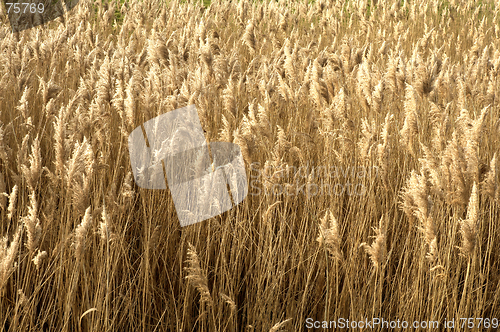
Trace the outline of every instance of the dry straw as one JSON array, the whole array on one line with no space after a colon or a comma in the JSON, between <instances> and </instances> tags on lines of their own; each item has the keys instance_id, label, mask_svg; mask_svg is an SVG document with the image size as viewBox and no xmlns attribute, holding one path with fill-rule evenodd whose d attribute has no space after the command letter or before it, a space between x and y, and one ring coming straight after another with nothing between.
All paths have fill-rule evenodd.
<instances>
[{"instance_id":1,"label":"dry straw","mask_svg":"<svg viewBox=\"0 0 500 332\"><path fill-rule=\"evenodd\" d=\"M495 244L500 241L497 225L500 199L498 168L500 29L497 23L499 1L454 1L448 6L436 5L437 1L354 1L210 1L126 1L119 5L80 0L76 9L43 26L12 34L8 24L0 25L0 219L0 314L13 330L32 331L46 325L65 331L80 323L81 331L145 329L220 331L299 329L306 317L384 316L389 310L413 318L424 312L433 317L473 317L478 313L500 316ZM207 140L233 142L240 146L248 173L249 195L236 207L212 219L189 227L180 227L170 192L135 187L126 138L135 127L161 114L190 104L196 105ZM29 297L28 306L11 311L21 288ZM258 188L252 186L252 164L266 172ZM200 197L201 205L219 204L206 189ZM366 222L383 216L380 225L368 235ZM34 303L42 314L36 317L27 310ZM318 211L322 212L318 225L309 224ZM362 261L375 267L364 274ZM375 177L367 174L368 168L380 170ZM89 246L94 240L102 243L98 250ZM374 241L357 246L371 234ZM94 235L91 219L99 219ZM200 244L198 253L188 242ZM192 167L200 172L201 160Z\"/></svg>"}]
</instances>

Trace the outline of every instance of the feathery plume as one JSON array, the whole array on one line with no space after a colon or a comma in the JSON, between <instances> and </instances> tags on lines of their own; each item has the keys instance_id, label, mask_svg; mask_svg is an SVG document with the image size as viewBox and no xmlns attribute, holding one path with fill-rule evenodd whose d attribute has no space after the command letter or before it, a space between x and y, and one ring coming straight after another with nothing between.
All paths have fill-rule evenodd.
<instances>
[{"instance_id":1,"label":"feathery plume","mask_svg":"<svg viewBox=\"0 0 500 332\"><path fill-rule=\"evenodd\" d=\"M450 203L465 207L468 199L468 192L469 184L467 180L466 173L467 165L464 154L464 148L460 145L458 135L455 130L452 135L452 139L445 149L440 167L445 171L445 181L447 181L447 195Z\"/></svg>"},{"instance_id":2,"label":"feathery plume","mask_svg":"<svg viewBox=\"0 0 500 332\"><path fill-rule=\"evenodd\" d=\"M232 77L230 77L227 84L226 88L223 91L223 102L224 108L228 115L232 115L235 119L236 118L237 114L237 108L235 99L234 86L233 82Z\"/></svg>"},{"instance_id":3,"label":"feathery plume","mask_svg":"<svg viewBox=\"0 0 500 332\"><path fill-rule=\"evenodd\" d=\"M31 90L31 88L27 86L26 86L19 102L20 105L15 107L21 114L24 120L25 118L26 120L27 112L29 109L28 100L29 102L30 97L29 97Z\"/></svg>"},{"instance_id":4,"label":"feathery plume","mask_svg":"<svg viewBox=\"0 0 500 332\"><path fill-rule=\"evenodd\" d=\"M472 187L472 191L467 209L467 215L465 220L460 220L460 233L462 237L462 246L459 248L463 256L468 256L472 255L476 244L477 230L479 209L479 205L478 190L475 182Z\"/></svg>"},{"instance_id":5,"label":"feathery plume","mask_svg":"<svg viewBox=\"0 0 500 332\"><path fill-rule=\"evenodd\" d=\"M75 250L75 255L77 262L81 262L83 258L85 247L85 240L87 233L92 221L91 212L91 207L89 206L86 210L83 218L81 223L76 227L75 232L74 246Z\"/></svg>"},{"instance_id":6,"label":"feathery plume","mask_svg":"<svg viewBox=\"0 0 500 332\"><path fill-rule=\"evenodd\" d=\"M14 270L14 264L19 248L19 246L21 231L20 227L16 232L12 241L7 248L7 240L5 237L0 243L0 291L2 291L10 276L10 275Z\"/></svg>"},{"instance_id":7,"label":"feathery plume","mask_svg":"<svg viewBox=\"0 0 500 332\"><path fill-rule=\"evenodd\" d=\"M43 260L47 258L47 256L48 256L46 251L41 251L39 249L37 254L32 260L37 269L39 269L41 266Z\"/></svg>"},{"instance_id":8,"label":"feathery plume","mask_svg":"<svg viewBox=\"0 0 500 332\"><path fill-rule=\"evenodd\" d=\"M8 214L7 215L8 220L10 221L12 218L15 212L16 208L16 204L18 188L17 183L12 189L12 190L9 196L9 204L7 210Z\"/></svg>"},{"instance_id":9,"label":"feathery plume","mask_svg":"<svg viewBox=\"0 0 500 332\"><path fill-rule=\"evenodd\" d=\"M329 209L321 220L319 227L319 234L316 240L321 245L325 245L325 246L332 258L338 261L342 261L343 255L340 246L340 242L341 240L339 232L339 226L337 220Z\"/></svg>"},{"instance_id":10,"label":"feathery plume","mask_svg":"<svg viewBox=\"0 0 500 332\"><path fill-rule=\"evenodd\" d=\"M187 276L185 277L189 282L192 285L198 290L201 296L200 302L205 304L209 306L213 306L213 300L208 287L208 283L207 278L204 274L200 266L199 258L194 247L191 243L188 243L187 258L186 262L188 265L185 269L187 272Z\"/></svg>"},{"instance_id":11,"label":"feathery plume","mask_svg":"<svg viewBox=\"0 0 500 332\"><path fill-rule=\"evenodd\" d=\"M274 152L277 158L277 159L281 159L284 155L291 147L291 143L287 140L285 132L281 126L277 125L277 138L274 149Z\"/></svg>"},{"instance_id":12,"label":"feathery plume","mask_svg":"<svg viewBox=\"0 0 500 332\"><path fill-rule=\"evenodd\" d=\"M485 193L493 200L500 202L500 189L498 172L497 157L496 152L490 162L490 166L488 171L485 176L485 178L482 183L482 191Z\"/></svg>"},{"instance_id":13,"label":"feathery plume","mask_svg":"<svg viewBox=\"0 0 500 332\"><path fill-rule=\"evenodd\" d=\"M94 161L91 145L90 147L85 136L81 144L76 141L72 156L68 161L65 167L65 181L66 187L68 191L71 195L73 197L77 191L82 189L78 182L85 179L85 175L89 173L92 169ZM78 186L75 186L75 182L77 182Z\"/></svg>"},{"instance_id":14,"label":"feathery plume","mask_svg":"<svg viewBox=\"0 0 500 332\"><path fill-rule=\"evenodd\" d=\"M253 20L249 20L247 25L245 29L245 34L244 32L243 38L244 44L248 46L251 51L252 54L256 52L256 47L255 28Z\"/></svg>"},{"instance_id":15,"label":"feathery plume","mask_svg":"<svg viewBox=\"0 0 500 332\"><path fill-rule=\"evenodd\" d=\"M437 261L438 259L438 250L437 239L435 236L430 242L428 245L429 247L428 253L426 254L426 258L431 264Z\"/></svg>"},{"instance_id":16,"label":"feathery plume","mask_svg":"<svg viewBox=\"0 0 500 332\"><path fill-rule=\"evenodd\" d=\"M381 169L381 176L385 187L389 189L388 167L389 169L389 154L390 152L388 138L389 140L389 128L394 116L393 114L387 113L385 119L384 125L380 135L382 142L378 144L377 150L378 162Z\"/></svg>"},{"instance_id":17,"label":"feathery plume","mask_svg":"<svg viewBox=\"0 0 500 332\"><path fill-rule=\"evenodd\" d=\"M373 150L376 133L376 125L373 119L371 125L366 117L362 119L361 128L362 136L358 142L359 151L361 160L365 162L369 161Z\"/></svg>"},{"instance_id":18,"label":"feathery plume","mask_svg":"<svg viewBox=\"0 0 500 332\"><path fill-rule=\"evenodd\" d=\"M417 98L415 90L410 84L406 84L406 98L404 106L405 112L405 118L403 127L400 132L403 144L407 146L408 150L414 155L415 154L413 144L414 140L416 139L418 134L417 113Z\"/></svg>"},{"instance_id":19,"label":"feathery plume","mask_svg":"<svg viewBox=\"0 0 500 332\"><path fill-rule=\"evenodd\" d=\"M111 67L111 63L108 55L107 54L100 68L99 73L99 79L96 86L97 90L97 100L99 105L110 103L112 95L112 84Z\"/></svg>"},{"instance_id":20,"label":"feathery plume","mask_svg":"<svg viewBox=\"0 0 500 332\"><path fill-rule=\"evenodd\" d=\"M28 187L32 190L34 189L39 180L42 168L41 154L40 149L40 145L38 135L33 141L31 149L31 153L29 156L29 162L30 166L22 165L21 166L22 173L25 178L27 182Z\"/></svg>"},{"instance_id":21,"label":"feathery plume","mask_svg":"<svg viewBox=\"0 0 500 332\"><path fill-rule=\"evenodd\" d=\"M101 239L104 243L108 243L114 239L114 235L111 231L110 227L111 227L108 213L107 213L105 204L103 204L102 210L101 221L99 225L99 232Z\"/></svg>"},{"instance_id":22,"label":"feathery plume","mask_svg":"<svg viewBox=\"0 0 500 332\"><path fill-rule=\"evenodd\" d=\"M22 218L27 231L27 241L26 245L30 253L33 253L38 246L40 241L42 229L37 216L38 210L38 204L36 200L35 193L33 190L30 194L30 204L28 208L28 215Z\"/></svg>"},{"instance_id":23,"label":"feathery plume","mask_svg":"<svg viewBox=\"0 0 500 332\"><path fill-rule=\"evenodd\" d=\"M283 326L287 323L292 320L292 318L288 318L290 319L287 319L274 325L269 331L270 332L277 332L282 330Z\"/></svg>"},{"instance_id":24,"label":"feathery plume","mask_svg":"<svg viewBox=\"0 0 500 332\"><path fill-rule=\"evenodd\" d=\"M141 74L138 68L134 68L133 73L126 85L126 91L125 89L126 97L124 103L125 122L127 126L132 127L134 123L134 119L137 106L137 101L139 97L141 89L141 85L140 82L141 78Z\"/></svg>"},{"instance_id":25,"label":"feathery plume","mask_svg":"<svg viewBox=\"0 0 500 332\"><path fill-rule=\"evenodd\" d=\"M59 179L63 179L64 169L64 162L67 153L66 130L67 115L69 111L69 106L65 107L61 107L58 115L55 120L54 125L55 157L56 171L56 175Z\"/></svg>"},{"instance_id":26,"label":"feathery plume","mask_svg":"<svg viewBox=\"0 0 500 332\"><path fill-rule=\"evenodd\" d=\"M376 269L380 268L385 261L386 257L386 233L385 226L383 223L383 216L380 220L378 228L373 228L376 234L374 237L375 241L370 245L366 243L361 243L360 247L363 247L368 254L373 265Z\"/></svg>"},{"instance_id":27,"label":"feathery plume","mask_svg":"<svg viewBox=\"0 0 500 332\"><path fill-rule=\"evenodd\" d=\"M364 107L368 108L372 106L372 85L370 71L367 60L362 62L357 74L358 85L357 86L359 90L358 94L362 97Z\"/></svg>"}]
</instances>

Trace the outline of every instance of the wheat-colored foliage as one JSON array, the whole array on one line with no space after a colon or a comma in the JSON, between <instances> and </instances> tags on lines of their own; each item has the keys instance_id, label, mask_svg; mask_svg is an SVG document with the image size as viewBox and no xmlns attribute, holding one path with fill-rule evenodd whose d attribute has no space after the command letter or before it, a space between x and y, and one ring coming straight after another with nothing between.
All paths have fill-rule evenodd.
<instances>
[{"instance_id":1,"label":"wheat-colored foliage","mask_svg":"<svg viewBox=\"0 0 500 332\"><path fill-rule=\"evenodd\" d=\"M500 119L498 72L500 68L499 1L267 1L150 1L81 1L57 20L13 34L3 6L0 15L0 319L0 330L109 331L150 330L179 331L304 331L306 319L381 317L408 321L500 315L499 259L500 180L498 166ZM128 152L128 134L141 124L161 114L194 103L208 142L225 141L240 145L248 177L248 196L236 207L216 217L188 227L180 227L170 190L147 190L136 186Z\"/></svg>"}]
</instances>

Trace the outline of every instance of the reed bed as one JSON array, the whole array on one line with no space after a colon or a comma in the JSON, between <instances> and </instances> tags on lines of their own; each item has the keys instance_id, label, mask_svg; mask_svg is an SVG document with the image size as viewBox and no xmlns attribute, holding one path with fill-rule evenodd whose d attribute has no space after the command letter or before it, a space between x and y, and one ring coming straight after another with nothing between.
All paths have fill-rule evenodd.
<instances>
[{"instance_id":1,"label":"reed bed","mask_svg":"<svg viewBox=\"0 0 500 332\"><path fill-rule=\"evenodd\" d=\"M180 1L80 1L76 8L50 23L12 34L2 5L0 37L0 331L304 331L306 318L321 321L383 317L387 320L440 321L469 317L500 318L499 183L500 120L499 93L500 48L499 1L436 1L213 1L209 4ZM232 141L241 147L249 182L249 195L239 206L213 219L181 228L169 190L148 190L137 187L132 176L127 142L131 130L164 112L195 104L208 141Z\"/></svg>"}]
</instances>

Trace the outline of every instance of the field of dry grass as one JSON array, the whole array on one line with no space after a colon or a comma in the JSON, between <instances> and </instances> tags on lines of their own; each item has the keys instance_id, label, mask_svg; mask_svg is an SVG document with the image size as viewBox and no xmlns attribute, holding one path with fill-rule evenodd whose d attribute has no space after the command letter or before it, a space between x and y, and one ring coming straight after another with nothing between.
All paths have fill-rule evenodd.
<instances>
[{"instance_id":1,"label":"field of dry grass","mask_svg":"<svg viewBox=\"0 0 500 332\"><path fill-rule=\"evenodd\" d=\"M499 113L500 34L499 1L318 1L214 1L208 6L180 1L134 0L103 5L81 0L73 10L47 25L12 34L2 5L0 43L0 331L307 331L306 318L321 321L370 319L436 321L456 319L455 331L460 331L459 318L500 318L500 185L499 178L500 126ZM170 191L137 188L132 177L127 137L134 128L163 113L191 104L195 104L208 141L230 141L240 145L246 166L250 192L242 204L221 215L195 225L180 227Z\"/></svg>"}]
</instances>

